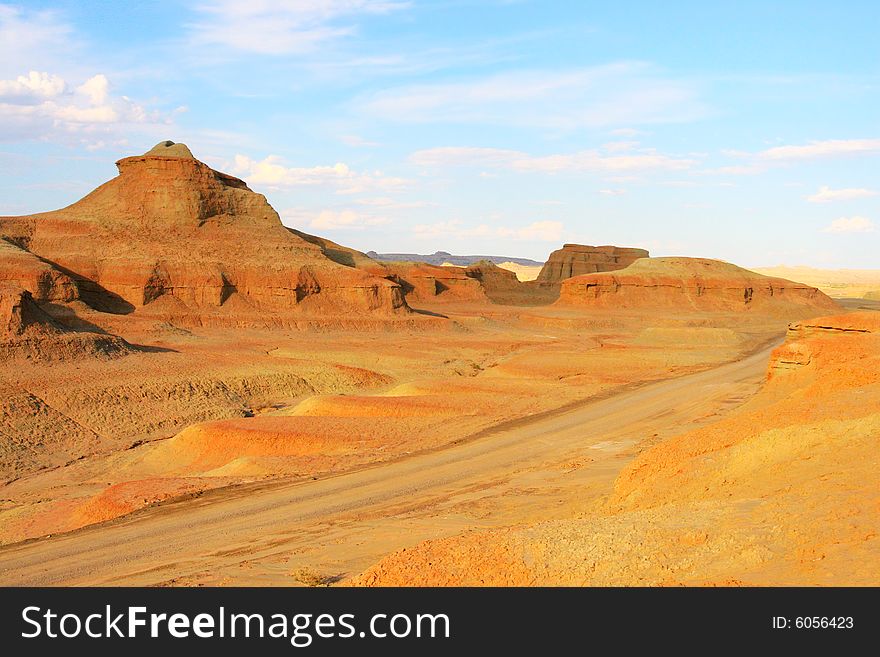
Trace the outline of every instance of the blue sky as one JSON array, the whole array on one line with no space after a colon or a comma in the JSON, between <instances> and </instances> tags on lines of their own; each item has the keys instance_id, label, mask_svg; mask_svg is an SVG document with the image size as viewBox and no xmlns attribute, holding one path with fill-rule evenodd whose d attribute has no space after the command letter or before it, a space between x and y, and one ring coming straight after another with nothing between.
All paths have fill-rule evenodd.
<instances>
[{"instance_id":1,"label":"blue sky","mask_svg":"<svg viewBox=\"0 0 880 657\"><path fill-rule=\"evenodd\" d=\"M144 151L163 138L187 143L200 160L239 176L268 198L287 224L363 250L502 254L543 259L563 242L644 246L655 255L713 256L743 265L803 264L822 267L880 268L880 44L880 2L550 2L503 0L209 0L130 3L67 1L0 4L0 215L29 213L66 206L115 174L115 159Z\"/></svg>"}]
</instances>

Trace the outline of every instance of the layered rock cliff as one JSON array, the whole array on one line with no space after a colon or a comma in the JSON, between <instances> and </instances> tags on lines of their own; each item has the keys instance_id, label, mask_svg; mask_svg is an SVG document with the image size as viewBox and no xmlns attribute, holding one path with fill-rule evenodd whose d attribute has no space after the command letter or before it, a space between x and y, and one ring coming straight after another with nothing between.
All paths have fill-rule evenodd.
<instances>
[{"instance_id":1,"label":"layered rock cliff","mask_svg":"<svg viewBox=\"0 0 880 657\"><path fill-rule=\"evenodd\" d=\"M565 244L562 249L552 252L545 263L536 280L542 283L556 283L569 278L585 274L623 269L638 259L649 257L649 252L643 249L612 246L592 246L573 244Z\"/></svg>"},{"instance_id":2,"label":"layered rock cliff","mask_svg":"<svg viewBox=\"0 0 880 657\"><path fill-rule=\"evenodd\" d=\"M626 268L615 272L590 274L563 280L558 304L611 308L658 308L674 310L698 310L721 311L760 310L770 312L801 312L807 314L836 309L837 304L816 288L787 280L764 276L722 261L696 258L652 258L638 260Z\"/></svg>"},{"instance_id":3,"label":"layered rock cliff","mask_svg":"<svg viewBox=\"0 0 880 657\"><path fill-rule=\"evenodd\" d=\"M384 313L407 311L399 284L337 263L325 256L320 247L287 230L264 196L254 192L241 180L217 171L194 158L184 145L163 142L143 156L128 157L116 162L120 175L65 209L30 216L0 218L0 235L23 253L0 253L0 261L32 255L49 270L41 274L33 264L25 286L51 289L42 296L71 296L77 288L82 299L98 310L123 314L149 306L161 298L164 313L170 308L208 316L234 298L256 312L342 313L354 310ZM44 281L56 277L51 286Z\"/></svg>"}]
</instances>

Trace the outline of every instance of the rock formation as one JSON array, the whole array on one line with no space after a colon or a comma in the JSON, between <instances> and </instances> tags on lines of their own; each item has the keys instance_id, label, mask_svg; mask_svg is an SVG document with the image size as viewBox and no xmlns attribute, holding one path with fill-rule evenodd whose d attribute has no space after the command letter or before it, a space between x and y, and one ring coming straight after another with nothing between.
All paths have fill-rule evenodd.
<instances>
[{"instance_id":1,"label":"rock formation","mask_svg":"<svg viewBox=\"0 0 880 657\"><path fill-rule=\"evenodd\" d=\"M310 235L297 230L291 231L299 237L319 247L324 255L335 262L350 267L356 268L375 276L389 280L400 286L401 292L409 304L435 300L444 301L486 301L486 296L478 281L467 275L464 268L437 266L421 262L377 261L368 255L351 248L337 244L326 238Z\"/></svg>"},{"instance_id":2,"label":"rock formation","mask_svg":"<svg viewBox=\"0 0 880 657\"><path fill-rule=\"evenodd\" d=\"M738 311L743 310L786 311L814 314L818 311L837 309L836 303L816 288L783 279L767 277L722 261L694 258L651 258L638 260L626 268L612 273L587 274L563 281L558 304L586 306L601 308L663 308L682 310Z\"/></svg>"},{"instance_id":3,"label":"rock formation","mask_svg":"<svg viewBox=\"0 0 880 657\"><path fill-rule=\"evenodd\" d=\"M557 283L566 279L584 274L622 269L639 259L649 257L649 251L642 249L611 246L590 246L574 244L565 244L562 249L552 252L543 267L536 280L543 283Z\"/></svg>"},{"instance_id":4,"label":"rock formation","mask_svg":"<svg viewBox=\"0 0 880 657\"><path fill-rule=\"evenodd\" d=\"M486 301L486 294L479 281L467 275L464 268L438 266L422 263L390 262L386 263L377 263L376 273L384 272L389 279L400 284L408 300L415 302L421 302L434 299L448 301Z\"/></svg>"},{"instance_id":5,"label":"rock formation","mask_svg":"<svg viewBox=\"0 0 880 657\"><path fill-rule=\"evenodd\" d=\"M71 297L77 287L83 300L98 310L123 314L142 308L200 316L222 315L219 310L240 307L252 313L276 313L296 310L301 313L405 312L406 305L398 284L334 262L323 254L321 248L286 229L263 195L252 192L242 180L214 170L194 158L185 145L163 142L142 156L128 157L117 162L120 175L65 209L29 216L0 218L0 236L18 247L3 244L0 261L15 258L24 262L33 253L24 285L45 298L53 296Z\"/></svg>"},{"instance_id":6,"label":"rock formation","mask_svg":"<svg viewBox=\"0 0 880 657\"><path fill-rule=\"evenodd\" d=\"M9 284L2 284L0 288L0 361L22 358L38 361L67 360L93 356L117 356L126 354L131 348L124 340L116 336L99 334L86 331L72 331L58 324L40 308L29 291Z\"/></svg>"},{"instance_id":7,"label":"rock formation","mask_svg":"<svg viewBox=\"0 0 880 657\"><path fill-rule=\"evenodd\" d=\"M517 305L530 306L548 304L555 300L557 292L549 286L521 282L514 272L500 267L489 261L482 261L466 267L465 272L467 276L479 281L486 295L493 303L509 305Z\"/></svg>"},{"instance_id":8,"label":"rock formation","mask_svg":"<svg viewBox=\"0 0 880 657\"><path fill-rule=\"evenodd\" d=\"M23 249L3 239L0 239L0 284L12 285L25 289L39 302L68 302L78 298L78 289L72 279L49 264Z\"/></svg>"}]
</instances>

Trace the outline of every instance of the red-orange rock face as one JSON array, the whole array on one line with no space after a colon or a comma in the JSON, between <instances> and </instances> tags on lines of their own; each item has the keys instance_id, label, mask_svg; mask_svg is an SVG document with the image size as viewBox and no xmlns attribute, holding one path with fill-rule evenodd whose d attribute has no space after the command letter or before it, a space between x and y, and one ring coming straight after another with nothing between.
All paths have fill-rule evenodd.
<instances>
[{"instance_id":1,"label":"red-orange rock face","mask_svg":"<svg viewBox=\"0 0 880 657\"><path fill-rule=\"evenodd\" d=\"M720 311L757 310L769 312L802 310L808 314L839 308L836 303L816 288L783 279L764 276L728 263L715 260L695 258L651 258L639 260L623 270L607 273L588 274L563 281L558 304L591 306L599 308L629 308Z\"/></svg>"},{"instance_id":2,"label":"red-orange rock face","mask_svg":"<svg viewBox=\"0 0 880 657\"><path fill-rule=\"evenodd\" d=\"M443 300L456 301L486 301L486 295L479 281L467 275L464 268L439 266L422 263L398 262L377 262L369 268L371 272L385 277L400 284L409 301Z\"/></svg>"},{"instance_id":3,"label":"red-orange rock face","mask_svg":"<svg viewBox=\"0 0 880 657\"><path fill-rule=\"evenodd\" d=\"M78 291L75 283L71 278L27 251L0 238L0 283L20 287L30 292L34 299L40 302L63 302L75 300L78 296Z\"/></svg>"},{"instance_id":4,"label":"red-orange rock face","mask_svg":"<svg viewBox=\"0 0 880 657\"><path fill-rule=\"evenodd\" d=\"M592 246L573 244L565 244L562 249L552 252L543 267L536 280L545 283L556 283L569 278L585 274L623 269L638 259L649 257L649 252L643 249L612 246Z\"/></svg>"},{"instance_id":5,"label":"red-orange rock face","mask_svg":"<svg viewBox=\"0 0 880 657\"><path fill-rule=\"evenodd\" d=\"M243 181L216 171L199 161L171 150L169 155L148 155L121 159L117 164L120 175L65 209L31 216L0 218L0 235L28 250L11 255L37 255L33 260L55 273L39 273L33 261L28 280L58 279L43 296L70 296L77 287L81 298L101 311L124 312L147 306L161 298L170 297L194 312L211 312L236 296L258 311L313 311L320 314L350 311L406 312L406 305L398 284L331 261L318 248L285 228L263 195L252 192ZM5 268L20 271L5 249L0 254L0 278ZM32 282L26 288L40 287Z\"/></svg>"}]
</instances>

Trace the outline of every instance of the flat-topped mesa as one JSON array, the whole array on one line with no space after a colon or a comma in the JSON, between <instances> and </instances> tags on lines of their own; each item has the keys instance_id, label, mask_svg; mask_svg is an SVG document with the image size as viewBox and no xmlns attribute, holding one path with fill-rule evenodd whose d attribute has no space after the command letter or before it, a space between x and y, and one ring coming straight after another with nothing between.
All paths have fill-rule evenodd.
<instances>
[{"instance_id":1,"label":"flat-topped mesa","mask_svg":"<svg viewBox=\"0 0 880 657\"><path fill-rule=\"evenodd\" d=\"M253 192L241 179L216 171L193 157L187 146L164 141L143 155L118 160L119 175L68 207L56 211L22 217L0 217L0 235L72 280L82 299L100 311L124 313L146 306L154 313L214 318L222 307L224 317L236 323L247 322L249 314L293 310L319 316L344 314L351 311L408 312L399 284L332 261L316 246L283 226L279 216L263 195Z\"/></svg>"},{"instance_id":2,"label":"flat-topped mesa","mask_svg":"<svg viewBox=\"0 0 880 657\"><path fill-rule=\"evenodd\" d=\"M563 281L558 304L588 306L600 308L656 308L680 310L731 311L753 310L758 312L777 313L804 317L817 312L838 309L837 304L816 288L783 279L764 276L722 261L708 259L675 257L641 259L619 271L583 275Z\"/></svg>"},{"instance_id":3,"label":"flat-topped mesa","mask_svg":"<svg viewBox=\"0 0 880 657\"><path fill-rule=\"evenodd\" d=\"M649 251L640 248L620 247L608 245L602 246L593 246L573 244L565 244L562 249L552 252L543 267L536 280L545 283L557 283L566 279L584 274L622 269L626 267L638 259L649 257Z\"/></svg>"}]
</instances>

